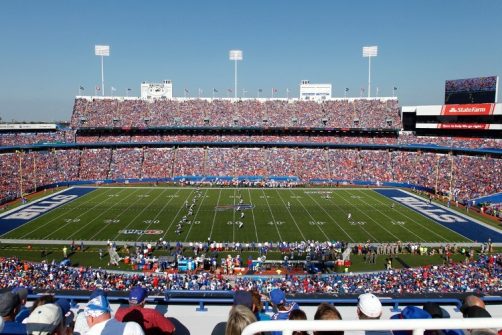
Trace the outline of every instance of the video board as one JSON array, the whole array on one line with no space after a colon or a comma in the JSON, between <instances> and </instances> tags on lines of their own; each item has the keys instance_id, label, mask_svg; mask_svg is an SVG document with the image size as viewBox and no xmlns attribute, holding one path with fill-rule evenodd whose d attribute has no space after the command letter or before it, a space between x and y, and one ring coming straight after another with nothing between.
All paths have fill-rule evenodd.
<instances>
[{"instance_id":1,"label":"video board","mask_svg":"<svg viewBox=\"0 0 502 335\"><path fill-rule=\"evenodd\" d=\"M451 80L447 80L445 83L445 104L465 104L488 103L496 103L498 83L498 76L490 76L488 77L482 77Z\"/></svg>"}]
</instances>

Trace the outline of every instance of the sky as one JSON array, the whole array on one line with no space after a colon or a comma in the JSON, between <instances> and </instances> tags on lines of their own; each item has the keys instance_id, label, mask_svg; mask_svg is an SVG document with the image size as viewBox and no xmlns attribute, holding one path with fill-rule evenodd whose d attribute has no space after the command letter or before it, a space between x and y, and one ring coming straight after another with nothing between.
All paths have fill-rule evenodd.
<instances>
[{"instance_id":1,"label":"sky","mask_svg":"<svg viewBox=\"0 0 502 335\"><path fill-rule=\"evenodd\" d=\"M80 86L84 87L83 95L92 95L101 82L100 58L94 55L94 45L100 44L110 45L110 56L104 59L105 93L109 96L112 85L116 90L113 95L125 95L128 87L131 95L139 96L141 82L173 81L174 96L183 96L185 88L196 97L200 88L205 96L211 96L214 87L222 97L234 83L234 64L228 58L229 49L243 50L244 60L238 63L238 83L240 96L244 88L247 97L256 95L259 88L263 90L262 96L270 96L272 88L276 88L278 97L298 96L300 80L308 80L312 83L332 83L334 97L343 97L345 88L350 88L349 96L359 96L362 88L368 89L368 59L362 57L362 46L378 45L378 56L371 59L371 82L373 95L391 96L394 86L401 105L406 106L443 104L445 80L502 74L501 0L352 0L346 1L324 0L307 1L295 0L200 1L64 0L5 0L0 2L0 116L3 121L53 121L70 119L74 101Z\"/></svg>"}]
</instances>

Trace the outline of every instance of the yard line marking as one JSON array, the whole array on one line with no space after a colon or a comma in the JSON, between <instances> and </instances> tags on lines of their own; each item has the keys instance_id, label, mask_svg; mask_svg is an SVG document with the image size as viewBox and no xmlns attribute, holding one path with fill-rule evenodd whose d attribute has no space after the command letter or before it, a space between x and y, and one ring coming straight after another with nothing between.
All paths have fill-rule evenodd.
<instances>
[{"instance_id":1,"label":"yard line marking","mask_svg":"<svg viewBox=\"0 0 502 335\"><path fill-rule=\"evenodd\" d=\"M208 191L208 189L206 189L206 190L203 197L201 198L203 198L200 203L194 216L192 222L185 238L184 242L187 242L189 236L193 226L195 225L195 219L196 219L199 212L202 207L203 202L206 200L206 195Z\"/></svg>"},{"instance_id":2,"label":"yard line marking","mask_svg":"<svg viewBox=\"0 0 502 335\"><path fill-rule=\"evenodd\" d=\"M165 209L175 197L171 197L168 202L165 203L159 211L157 211L157 213L152 220L156 220ZM153 222L149 224L148 224L145 230L148 230L153 223ZM179 189L173 194L176 195L179 193L180 189ZM164 190L163 193L165 192ZM138 238L139 240L139 237Z\"/></svg>"},{"instance_id":3,"label":"yard line marking","mask_svg":"<svg viewBox=\"0 0 502 335\"><path fill-rule=\"evenodd\" d=\"M418 222L404 213L394 208L394 212L395 211L400 215L405 217L416 224L421 228L423 228L427 230L440 238L440 242L449 240L449 239L444 237L438 233L425 226L422 225ZM377 201L381 204L386 204L377 197L374 197L370 194L369 196ZM404 208L409 209L404 206L402 204L398 203L398 205ZM385 213L384 212L383 214L388 217ZM401 226L405 229L407 227ZM416 234L413 235L417 236ZM379 211L380 212L382 213L383 212Z\"/></svg>"},{"instance_id":4,"label":"yard line marking","mask_svg":"<svg viewBox=\"0 0 502 335\"><path fill-rule=\"evenodd\" d=\"M329 217L340 229L352 242L356 242L355 241L340 224L329 214L324 207L320 205L317 201L311 194L307 193L304 193L314 201L319 208L329 216ZM334 202L335 206L340 207L335 203L337 202ZM297 199L298 201L300 200L298 199Z\"/></svg>"},{"instance_id":5,"label":"yard line marking","mask_svg":"<svg viewBox=\"0 0 502 335\"><path fill-rule=\"evenodd\" d=\"M102 212L91 220L86 224L76 231L71 234L68 238L72 237L74 235L88 226L93 222L104 215L111 211L115 206L120 204L123 201L129 198L139 191L135 191L125 197L113 205L105 211ZM108 227L105 223L102 228L96 233L91 237L90 236L89 240L93 240L94 237L100 232L104 229ZM133 203L126 208L130 208L134 203ZM122 215L124 211L118 216L119 217Z\"/></svg>"},{"instance_id":6,"label":"yard line marking","mask_svg":"<svg viewBox=\"0 0 502 335\"><path fill-rule=\"evenodd\" d=\"M303 231L301 230L294 217L290 210L290 208L288 207L280 194L280 193L276 188L275 192L276 191L279 197L283 203L292 219L297 228L301 235L303 239L303 241L305 241L307 240L303 233Z\"/></svg>"},{"instance_id":7,"label":"yard line marking","mask_svg":"<svg viewBox=\"0 0 502 335\"><path fill-rule=\"evenodd\" d=\"M358 208L360 207L356 206L352 207L358 212L359 212L366 217L371 221L375 223L385 231L396 239L396 241L402 240L401 239L389 230L383 226L376 220L363 211ZM345 197L341 196L340 197L341 199L346 202L350 204L351 204ZM342 193L346 190L340 190L341 194ZM380 242L377 238L373 240ZM364 204L368 204L367 202L363 201ZM357 200L362 201L359 199L354 199L354 201ZM363 229L369 234L365 229L361 227Z\"/></svg>"},{"instance_id":8,"label":"yard line marking","mask_svg":"<svg viewBox=\"0 0 502 335\"><path fill-rule=\"evenodd\" d=\"M124 230L128 229L129 226L134 223L135 220L153 204L154 204L157 199L166 191L164 190L152 200L150 200L148 204L145 204L145 205L141 211L128 223L126 227L122 228ZM119 233L117 233L113 240L117 240L118 238L121 234ZM152 188L148 194L149 195L151 194L154 189ZM121 215L127 211L127 209L132 206L130 206L125 210L123 211Z\"/></svg>"},{"instance_id":9,"label":"yard line marking","mask_svg":"<svg viewBox=\"0 0 502 335\"><path fill-rule=\"evenodd\" d=\"M311 214L307 209L304 204L299 200L301 199L296 198L297 202L305 209L305 211L312 220L313 221L317 221ZM321 232L325 237L328 242L330 239L328 235L327 235L321 227L320 225L316 224L316 225ZM290 192L291 193L293 193L291 189ZM331 216L330 217L331 219Z\"/></svg>"},{"instance_id":10,"label":"yard line marking","mask_svg":"<svg viewBox=\"0 0 502 335\"><path fill-rule=\"evenodd\" d=\"M185 202L184 201L171 221L171 223L170 223L162 237L164 240L175 221L178 217L179 214L184 207L185 206ZM189 201L188 200L193 193L195 189L193 188L185 199L185 201Z\"/></svg>"},{"instance_id":11,"label":"yard line marking","mask_svg":"<svg viewBox=\"0 0 502 335\"><path fill-rule=\"evenodd\" d=\"M213 231L216 218L216 216L218 212L215 209L212 223L209 237L212 238ZM222 189L220 189L217 201L216 207L220 206L219 205L219 202L221 197Z\"/></svg>"},{"instance_id":12,"label":"yard line marking","mask_svg":"<svg viewBox=\"0 0 502 335\"><path fill-rule=\"evenodd\" d=\"M263 189L261 190L263 194L263 195L268 207L272 217L274 224L274 225L276 228L277 232L279 236L280 241L282 242L283 240L279 230L277 224L275 224L276 220L274 216L271 208L269 204L268 199Z\"/></svg>"},{"instance_id":13,"label":"yard line marking","mask_svg":"<svg viewBox=\"0 0 502 335\"><path fill-rule=\"evenodd\" d=\"M87 213L92 211L93 210L97 207L101 206L102 204L108 200L113 199L109 197L106 197L105 199L93 206L87 210L78 215L76 218L79 218ZM44 237L44 240L47 240L49 236L53 235L53 234L69 225L73 224L69 222L64 224ZM48 222L52 222L57 219L63 216L69 214L67 213L63 213L56 218ZM82 206L79 206L75 208L78 209ZM74 233L67 237L70 238ZM87 224L83 225L87 227Z\"/></svg>"},{"instance_id":14,"label":"yard line marking","mask_svg":"<svg viewBox=\"0 0 502 335\"><path fill-rule=\"evenodd\" d=\"M255 217L254 213L254 209L251 193L249 187L248 189L249 199L251 206L252 204L251 209L253 219L254 229L255 227L256 242L259 242L258 234L257 229Z\"/></svg>"}]
</instances>

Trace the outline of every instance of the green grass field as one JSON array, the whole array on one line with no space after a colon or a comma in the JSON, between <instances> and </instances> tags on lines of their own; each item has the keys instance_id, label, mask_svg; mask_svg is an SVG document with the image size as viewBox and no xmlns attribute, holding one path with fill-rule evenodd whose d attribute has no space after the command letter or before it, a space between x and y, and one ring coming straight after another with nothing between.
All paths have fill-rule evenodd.
<instances>
[{"instance_id":1,"label":"green grass field","mask_svg":"<svg viewBox=\"0 0 502 335\"><path fill-rule=\"evenodd\" d=\"M470 240L397 203L391 207L393 201L369 189L265 189L201 188L198 198L196 188L142 187L102 187L1 236L14 239L97 241L107 240L120 241L155 241L161 238L171 241L205 241L209 237L215 241L245 242L317 240L317 241L340 240L351 242L388 242L392 241L437 242L466 242ZM190 205L195 197L197 198L191 215L186 220L191 222L182 224L182 232L178 236L175 232L177 224L189 212L186 203ZM353 217L348 220L349 212Z\"/></svg>"}]
</instances>

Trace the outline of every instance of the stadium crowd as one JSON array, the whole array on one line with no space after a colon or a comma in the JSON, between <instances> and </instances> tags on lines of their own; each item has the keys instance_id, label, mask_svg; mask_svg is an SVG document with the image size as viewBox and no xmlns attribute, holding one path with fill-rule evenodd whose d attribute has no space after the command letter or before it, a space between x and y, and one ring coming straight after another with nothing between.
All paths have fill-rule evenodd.
<instances>
[{"instance_id":1,"label":"stadium crowd","mask_svg":"<svg viewBox=\"0 0 502 335\"><path fill-rule=\"evenodd\" d=\"M400 129L401 125L397 100L373 100L357 99L353 101L345 100L324 102L271 100L263 102L256 100L247 100L232 102L228 100L213 100L193 99L177 101L173 100L158 100L151 102L139 100L95 99L94 100L76 99L70 125L75 129L82 127L126 127L143 128L149 126L206 126L229 127L235 126L242 127L252 126L257 127L289 127L293 126L304 127L365 128L377 128Z\"/></svg>"},{"instance_id":2,"label":"stadium crowd","mask_svg":"<svg viewBox=\"0 0 502 335\"><path fill-rule=\"evenodd\" d=\"M77 149L5 153L0 155L0 201L10 199L19 195L22 188L24 194L44 185L84 180L166 178L177 176L214 176L218 177L257 176L268 178L275 176L292 176L300 178L302 183L317 180L351 183L358 181L366 181L374 183L397 182L428 187L462 202L481 196L501 192L502 178L502 160L483 156L448 155L422 152L344 149L272 148L242 148L238 147L226 148L211 147L161 148L134 148L105 149Z\"/></svg>"},{"instance_id":3,"label":"stadium crowd","mask_svg":"<svg viewBox=\"0 0 502 335\"><path fill-rule=\"evenodd\" d=\"M478 259L465 262L434 266L425 266L417 268L393 269L374 273L356 274L294 275L252 277L223 274L223 271L212 272L206 271L187 273L170 272L130 273L108 271L87 267L74 268L60 264L54 261L38 263L24 261L14 257L0 259L0 288L23 286L42 291L69 290L93 290L97 288L112 291L128 290L137 285L141 285L156 293L162 293L166 290L240 290L255 289L262 293L268 293L275 288L280 288L290 294L310 293L357 294L368 292L383 294L444 293L458 293L469 292L484 293L499 292L502 288L502 271L501 255L480 255Z\"/></svg>"}]
</instances>

